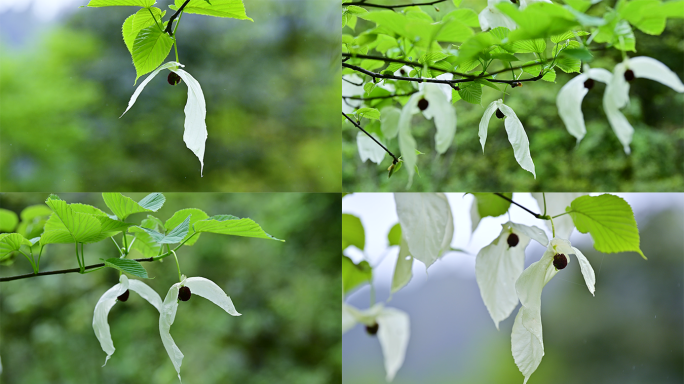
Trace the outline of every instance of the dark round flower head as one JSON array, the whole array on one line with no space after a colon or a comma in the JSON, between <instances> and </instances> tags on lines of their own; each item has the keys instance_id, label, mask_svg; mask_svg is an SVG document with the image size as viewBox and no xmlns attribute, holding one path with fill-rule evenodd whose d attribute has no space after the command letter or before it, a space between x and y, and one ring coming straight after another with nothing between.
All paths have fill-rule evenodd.
<instances>
[{"instance_id":1,"label":"dark round flower head","mask_svg":"<svg viewBox=\"0 0 684 384\"><path fill-rule=\"evenodd\" d=\"M521 87L522 85L522 83L520 82L515 82L511 84L512 89L513 88L517 87Z\"/></svg>"},{"instance_id":2,"label":"dark round flower head","mask_svg":"<svg viewBox=\"0 0 684 384\"><path fill-rule=\"evenodd\" d=\"M191 295L191 291L189 287L184 286L179 289L178 298L179 299L182 301L187 301L190 299Z\"/></svg>"},{"instance_id":3,"label":"dark round flower head","mask_svg":"<svg viewBox=\"0 0 684 384\"><path fill-rule=\"evenodd\" d=\"M122 302L126 302L128 300L129 296L129 291L128 288L125 292L117 297L117 300Z\"/></svg>"},{"instance_id":4,"label":"dark round flower head","mask_svg":"<svg viewBox=\"0 0 684 384\"><path fill-rule=\"evenodd\" d=\"M405 77L406 76L406 72L404 68L401 68L399 71L401 75L401 76Z\"/></svg>"},{"instance_id":5,"label":"dark round flower head","mask_svg":"<svg viewBox=\"0 0 684 384\"><path fill-rule=\"evenodd\" d=\"M563 254L556 254L554 257L553 264L555 268L559 270L564 269L567 265L568 264L567 257Z\"/></svg>"},{"instance_id":6,"label":"dark round flower head","mask_svg":"<svg viewBox=\"0 0 684 384\"><path fill-rule=\"evenodd\" d=\"M518 2L518 0L510 0L512 3L517 4Z\"/></svg>"},{"instance_id":7,"label":"dark round flower head","mask_svg":"<svg viewBox=\"0 0 684 384\"><path fill-rule=\"evenodd\" d=\"M171 72L168 76L167 80L170 85L175 85L181 82L181 77L177 74L175 72Z\"/></svg>"},{"instance_id":8,"label":"dark round flower head","mask_svg":"<svg viewBox=\"0 0 684 384\"><path fill-rule=\"evenodd\" d=\"M593 79L587 79L584 83L584 87L587 89L591 90L594 86L595 83Z\"/></svg>"},{"instance_id":9,"label":"dark round flower head","mask_svg":"<svg viewBox=\"0 0 684 384\"><path fill-rule=\"evenodd\" d=\"M428 100L424 98L421 98L418 102L418 108L422 111L426 110L428 108L429 104Z\"/></svg>"},{"instance_id":10,"label":"dark round flower head","mask_svg":"<svg viewBox=\"0 0 684 384\"><path fill-rule=\"evenodd\" d=\"M634 73L632 70L628 69L629 70L625 71L624 76L625 80L630 81L632 81L635 77Z\"/></svg>"},{"instance_id":11,"label":"dark round flower head","mask_svg":"<svg viewBox=\"0 0 684 384\"><path fill-rule=\"evenodd\" d=\"M371 326L366 326L366 332L370 335L376 335L378 331L379 327L380 326L376 323Z\"/></svg>"},{"instance_id":12,"label":"dark round flower head","mask_svg":"<svg viewBox=\"0 0 684 384\"><path fill-rule=\"evenodd\" d=\"M507 241L509 247L516 247L519 242L519 236L514 233L512 233L508 236Z\"/></svg>"},{"instance_id":13,"label":"dark round flower head","mask_svg":"<svg viewBox=\"0 0 684 384\"><path fill-rule=\"evenodd\" d=\"M503 119L505 115L500 111L502 110L498 109L496 111L496 117L500 119Z\"/></svg>"}]
</instances>

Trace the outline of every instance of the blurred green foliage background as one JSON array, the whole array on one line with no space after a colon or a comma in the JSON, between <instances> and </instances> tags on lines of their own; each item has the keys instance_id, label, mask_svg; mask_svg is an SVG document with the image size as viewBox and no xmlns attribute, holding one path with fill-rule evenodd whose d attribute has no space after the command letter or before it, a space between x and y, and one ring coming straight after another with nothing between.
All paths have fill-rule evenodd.
<instances>
[{"instance_id":1,"label":"blurred green foliage background","mask_svg":"<svg viewBox=\"0 0 684 384\"><path fill-rule=\"evenodd\" d=\"M226 291L242 316L232 317L207 300L196 296L180 305L171 333L185 357L180 372L185 383L284 383L323 384L341 382L341 372L339 243L341 231L340 194L190 194L168 193L166 205L155 215L165 221L177 210L190 207L200 208L211 215L224 213L253 219L272 235L284 239L285 243L261 239L203 234L194 246L180 248L178 255L182 272L188 276L200 276L213 280ZM118 272L111 268L88 274L52 275L0 283L0 355L4 369L0 376L0 382L10 384L59 383L173 383L179 380L159 336L157 310L133 292L128 301L114 305L108 318L116 351L105 367L101 368L106 356L93 332L92 323L94 306L101 295L118 281ZM145 281L164 298L168 288L178 280L175 262L169 257L162 262L143 263L152 279ZM73 244L47 246L41 261L41 271L76 267ZM48 194L0 194L2 207L18 212L28 205L41 204ZM118 253L113 243L109 240L85 246L86 264L93 264ZM87 203L108 211L99 194L59 194L65 201ZM19 254L12 265L0 267L0 275L7 276L32 272L28 262ZM135 214L127 221L134 222L144 219L146 214ZM131 194L138 201L145 194Z\"/></svg>"},{"instance_id":2,"label":"blurred green foliage background","mask_svg":"<svg viewBox=\"0 0 684 384\"><path fill-rule=\"evenodd\" d=\"M646 194L641 197L654 199L653 211L637 213L642 250L649 260L644 260L636 253L603 254L593 249L588 235L576 236L584 240L573 244L581 250L591 263L596 274L596 292L594 297L588 292L575 258L544 288L542 299L542 317L545 354L539 367L529 379L528 384L565 384L588 383L615 384L677 384L683 382L684 339L684 293L682 228L684 224L680 193L679 204L674 204L675 195ZM397 384L522 384L524 379L511 356L511 330L517 309L496 329L483 303L474 276L465 271L435 279L433 274L419 289L396 292L388 305L408 312L411 317L411 334L405 362L392 383ZM386 384L383 356L377 339L366 334L363 327L357 326L343 336L343 384ZM350 300L351 305L367 308L369 295L368 287ZM376 294L383 299L389 295L389 286L376 286ZM528 254L526 266L539 258ZM452 254L445 257L475 257L462 254ZM664 201L670 202L671 206L663 210Z\"/></svg>"},{"instance_id":3,"label":"blurred green foliage background","mask_svg":"<svg viewBox=\"0 0 684 384\"><path fill-rule=\"evenodd\" d=\"M290 1L246 1L247 12L254 22L185 14L178 30L180 62L201 84L206 99L208 136L203 179L198 160L182 141L187 86L170 87L162 75L149 83L133 108L119 120L134 90L135 71L120 32L124 19L138 9L133 7L80 8L46 27L36 20L12 21L12 14L0 15L25 38L14 38L4 27L0 47L0 187L4 191L98 191L102 190L245 191L341 191L341 167L339 121L340 67L339 3L315 0ZM164 10L173 2L166 0L156 5ZM166 61L175 59L172 52Z\"/></svg>"},{"instance_id":4,"label":"blurred green foliage background","mask_svg":"<svg viewBox=\"0 0 684 384\"><path fill-rule=\"evenodd\" d=\"M523 83L523 87L507 90L506 104L513 108L523 124L529 138L531 155L536 167L537 180L516 162L502 122L492 118L484 154L478 138L478 126L485 108L491 101L501 98L501 94L489 88L483 91L482 107L459 100L455 105L458 122L454 143L444 155L438 155L434 148L435 124L420 115L413 116L412 129L419 150L425 154L418 157L419 177L415 177L409 191L684 191L684 96L661 84L647 79L636 79L631 83L630 105L622 111L635 129L630 155L626 155L607 121L601 102L606 85L598 82L585 98L582 107L588 132L578 147L575 138L568 133L558 114L555 100L560 88L576 75L557 70L556 84L543 81ZM369 162L361 163L356 142L358 129L345 122L343 126L343 187L345 191L389 191L406 190L408 176L403 169L388 179L387 171L392 159L387 155L380 165ZM629 52L630 56L650 56L662 62L684 80L684 20L670 18L662 35L653 37L635 30L637 53ZM608 49L594 52L596 59L590 65L611 70L622 58L619 51ZM429 7L420 7L438 20L453 9L451 2L439 3L440 13ZM355 33L345 26L343 33L356 35L375 25L359 19ZM461 5L479 11L485 7L485 1L464 0ZM388 148L399 157L400 153L397 139L391 139ZM402 1L385 1L394 5Z\"/></svg>"}]
</instances>

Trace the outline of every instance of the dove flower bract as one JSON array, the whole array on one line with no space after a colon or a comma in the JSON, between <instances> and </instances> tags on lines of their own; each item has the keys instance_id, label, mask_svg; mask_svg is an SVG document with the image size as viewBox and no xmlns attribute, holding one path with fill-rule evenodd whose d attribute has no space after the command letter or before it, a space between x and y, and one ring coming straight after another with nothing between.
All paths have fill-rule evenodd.
<instances>
[{"instance_id":1,"label":"dove flower bract","mask_svg":"<svg viewBox=\"0 0 684 384\"><path fill-rule=\"evenodd\" d=\"M163 344L178 374L179 381L180 379L180 369L184 356L175 343L170 334L170 328L175 319L179 303L178 295L181 287L188 287L193 295L197 295L205 298L220 307L232 316L242 316L236 310L231 300L219 286L210 280L200 277L194 277L186 278L184 275L181 282L173 285L168 292L161 307L159 323L159 329Z\"/></svg>"},{"instance_id":2,"label":"dove flower bract","mask_svg":"<svg viewBox=\"0 0 684 384\"><path fill-rule=\"evenodd\" d=\"M397 309L384 307L382 304L377 304L366 310L359 310L349 305L342 303L342 334L353 328L358 322L370 327L377 325L377 334L383 353L387 382L392 381L397 372L403 364L408 343L410 336L410 322L408 314Z\"/></svg>"},{"instance_id":3,"label":"dove flower bract","mask_svg":"<svg viewBox=\"0 0 684 384\"><path fill-rule=\"evenodd\" d=\"M107 355L104 366L115 351L107 319L108 313L117 302L117 297L121 295L128 290L134 291L160 311L162 304L161 298L154 290L144 283L138 280L133 279L129 280L125 275L120 275L120 282L105 292L98 301L95 307L93 321L93 327L95 334L99 341L103 350Z\"/></svg>"},{"instance_id":4,"label":"dove flower bract","mask_svg":"<svg viewBox=\"0 0 684 384\"><path fill-rule=\"evenodd\" d=\"M529 226L508 222L503 225L501 233L492 243L481 249L476 258L476 278L482 298L498 330L499 323L510 315L517 305L518 299L515 289L515 282L524 270L525 250L532 238L544 246L548 245L548 238L543 230L535 226ZM513 245L509 244L508 240L512 234L517 236L517 241L512 241Z\"/></svg>"},{"instance_id":5,"label":"dove flower bract","mask_svg":"<svg viewBox=\"0 0 684 384\"><path fill-rule=\"evenodd\" d=\"M482 31L485 31L499 27L504 27L513 30L517 28L517 24L511 19L500 11L496 6L498 3L509 2L509 0L488 0L487 7L480 12L478 18Z\"/></svg>"},{"instance_id":6,"label":"dove flower bract","mask_svg":"<svg viewBox=\"0 0 684 384\"><path fill-rule=\"evenodd\" d=\"M522 168L532 173L536 179L535 167L530 155L529 146L529 141L523 126L516 114L511 108L505 105L501 99L499 99L489 104L484 113L479 125L479 136L483 151L486 143L488 126L490 120L497 110L501 111L505 118L504 125L510 142L513 148L515 158Z\"/></svg>"},{"instance_id":7,"label":"dove flower bract","mask_svg":"<svg viewBox=\"0 0 684 384\"><path fill-rule=\"evenodd\" d=\"M539 261L531 264L520 276L515 285L516 292L522 305L515 319L511 336L512 354L519 369L525 377L524 383L526 383L531 375L538 367L544 354L541 317L541 296L543 288L556 274L558 270L554 265L554 256L562 253L569 262L569 255L573 254L577 257L584 280L590 292L594 295L595 275L593 269L585 256L566 239L554 238L550 242L545 252Z\"/></svg>"},{"instance_id":8,"label":"dove flower bract","mask_svg":"<svg viewBox=\"0 0 684 384\"><path fill-rule=\"evenodd\" d=\"M186 116L185 121L185 128L183 139L186 145L197 157L201 164L201 174L203 171L203 160L207 136L206 121L206 105L202 89L199 83L187 72L180 68L185 66L177 62L168 62L155 69L136 89L129 102L127 109L121 116L123 116L134 104L146 85L163 69L167 69L179 75L188 87L188 99L184 111Z\"/></svg>"},{"instance_id":9,"label":"dove flower bract","mask_svg":"<svg viewBox=\"0 0 684 384\"><path fill-rule=\"evenodd\" d=\"M624 107L629 103L629 91L630 85L625 75L629 71L632 78L645 78L659 82L667 86L680 93L684 93L684 85L677 75L661 62L652 58L641 56L627 59L615 66L612 78L605 91L603 102L605 111L608 117L610 123L619 140L623 145L626 153L630 153L629 145L632 139L633 129L627 120L618 110Z\"/></svg>"}]
</instances>

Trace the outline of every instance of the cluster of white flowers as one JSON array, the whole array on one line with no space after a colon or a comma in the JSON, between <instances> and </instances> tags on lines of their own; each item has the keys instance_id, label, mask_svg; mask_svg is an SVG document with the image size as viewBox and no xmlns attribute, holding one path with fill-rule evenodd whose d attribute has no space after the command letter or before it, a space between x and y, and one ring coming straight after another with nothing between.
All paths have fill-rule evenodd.
<instances>
[{"instance_id":1,"label":"cluster of white flowers","mask_svg":"<svg viewBox=\"0 0 684 384\"><path fill-rule=\"evenodd\" d=\"M138 280L129 280L125 275L121 275L120 282L111 288L102 295L95 307L93 322L93 328L103 350L107 354L105 365L115 351L107 318L109 312L118 301L128 301L129 289L137 293L151 304L160 312L159 323L159 330L163 344L178 374L180 380L180 368L184 356L175 343L170 334L170 328L174 321L179 303L179 300L186 301L194 294L204 297L220 307L233 316L241 316L236 310L231 300L221 288L210 280L201 277L181 278L181 282L174 284L169 290L163 302L158 294L146 284Z\"/></svg>"}]
</instances>

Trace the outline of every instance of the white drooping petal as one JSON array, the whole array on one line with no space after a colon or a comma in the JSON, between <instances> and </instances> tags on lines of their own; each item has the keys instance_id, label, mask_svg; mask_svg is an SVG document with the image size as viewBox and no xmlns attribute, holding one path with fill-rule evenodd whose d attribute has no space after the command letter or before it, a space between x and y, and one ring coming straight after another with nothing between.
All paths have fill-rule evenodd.
<instances>
[{"instance_id":1,"label":"white drooping petal","mask_svg":"<svg viewBox=\"0 0 684 384\"><path fill-rule=\"evenodd\" d=\"M489 104L484 113L479 125L479 133L478 133L483 152L484 152L485 142L486 144L488 126L492 116L496 111L502 103L501 98Z\"/></svg>"},{"instance_id":2,"label":"white drooping petal","mask_svg":"<svg viewBox=\"0 0 684 384\"><path fill-rule=\"evenodd\" d=\"M452 145L457 125L456 110L444 93L438 84L430 83L426 83L424 87L424 96L428 103L428 108L423 113L426 118L430 119L434 118L436 128L435 143L437 152L443 154Z\"/></svg>"},{"instance_id":3,"label":"white drooping petal","mask_svg":"<svg viewBox=\"0 0 684 384\"><path fill-rule=\"evenodd\" d=\"M586 195L586 193L545 193L546 203L546 214L552 217L566 212L566 207L569 207L573 200L581 196ZM571 234L575 227L573 220L568 214L554 218L553 220L556 236L565 239L569 239ZM544 209L544 195L541 193L532 193L532 195L536 200L542 213ZM545 223L548 229L552 230L551 222L548 220L544 220Z\"/></svg>"},{"instance_id":4,"label":"white drooping petal","mask_svg":"<svg viewBox=\"0 0 684 384\"><path fill-rule=\"evenodd\" d=\"M241 314L237 312L229 296L216 284L212 281L208 279L200 277L191 277L184 280L184 285L190 289L192 295L198 295L210 301L221 308L229 314L233 316L241 316Z\"/></svg>"},{"instance_id":5,"label":"white drooping petal","mask_svg":"<svg viewBox=\"0 0 684 384\"><path fill-rule=\"evenodd\" d=\"M394 193L397 213L402 230L402 235L406 240L411 255L425 264L426 268L433 264L443 253L446 242L450 242L453 235L453 221L449 204L444 194L440 193ZM452 221L451 226L448 221Z\"/></svg>"},{"instance_id":6,"label":"white drooping petal","mask_svg":"<svg viewBox=\"0 0 684 384\"><path fill-rule=\"evenodd\" d=\"M630 85L625 78L624 75L628 67L627 60L616 65L614 69L612 78L605 91L604 98L604 105L606 97L610 98L617 109L622 108L628 104L629 100L629 93Z\"/></svg>"},{"instance_id":7,"label":"white drooping petal","mask_svg":"<svg viewBox=\"0 0 684 384\"><path fill-rule=\"evenodd\" d=\"M422 95L418 93L412 95L402 109L398 124L399 128L399 134L398 138L402 159L408 173L408 185L409 187L412 183L413 176L415 172L414 168L417 162L416 143L411 132L411 119L418 109L417 104Z\"/></svg>"},{"instance_id":8,"label":"white drooping petal","mask_svg":"<svg viewBox=\"0 0 684 384\"><path fill-rule=\"evenodd\" d=\"M547 235L543 230L536 226L529 226L511 222L506 223L513 229L516 234L520 234L521 233L547 247L549 241Z\"/></svg>"},{"instance_id":9,"label":"white drooping petal","mask_svg":"<svg viewBox=\"0 0 684 384\"><path fill-rule=\"evenodd\" d=\"M104 367L115 350L111 336L110 328L107 321L107 317L110 310L117 303L117 297L124 293L129 287L129 280L125 275L121 275L120 282L105 292L98 301L94 310L93 324L93 329L97 338L100 343L103 350L107 354L105 362L103 365Z\"/></svg>"},{"instance_id":10,"label":"white drooping petal","mask_svg":"<svg viewBox=\"0 0 684 384\"><path fill-rule=\"evenodd\" d=\"M473 197L473 202L471 206L470 212L471 220L471 236L478 226L482 218L480 217L478 207L477 198L474 194Z\"/></svg>"},{"instance_id":11,"label":"white drooping petal","mask_svg":"<svg viewBox=\"0 0 684 384\"><path fill-rule=\"evenodd\" d=\"M674 72L669 69L666 65L659 61L649 57L642 56L629 59L628 66L634 73L635 77L653 80L665 85L680 93L684 93L684 84Z\"/></svg>"},{"instance_id":12,"label":"white drooping petal","mask_svg":"<svg viewBox=\"0 0 684 384\"><path fill-rule=\"evenodd\" d=\"M583 277L588 288L590 292L594 295L595 289L595 273L588 260L576 247L572 247L574 253L578 260Z\"/></svg>"},{"instance_id":13,"label":"white drooping petal","mask_svg":"<svg viewBox=\"0 0 684 384\"><path fill-rule=\"evenodd\" d=\"M350 308L354 308L342 302L342 334L346 333L349 330L354 327L357 323L353 314Z\"/></svg>"},{"instance_id":14,"label":"white drooping petal","mask_svg":"<svg viewBox=\"0 0 684 384\"><path fill-rule=\"evenodd\" d=\"M177 62L167 62L167 63L163 64L152 72L136 89L129 102L127 109L122 113L121 117L133 106L141 92L142 92L144 88L160 71L164 69L168 69L172 67L183 67L185 66Z\"/></svg>"},{"instance_id":15,"label":"white drooping petal","mask_svg":"<svg viewBox=\"0 0 684 384\"><path fill-rule=\"evenodd\" d=\"M526 309L522 306L515 318L514 324L512 328L511 339L512 354L515 362L521 372L525 376L524 383L526 383L531 375L538 367L544 355L543 345L539 339L526 328L523 325L522 320Z\"/></svg>"},{"instance_id":16,"label":"white drooping petal","mask_svg":"<svg viewBox=\"0 0 684 384\"><path fill-rule=\"evenodd\" d=\"M624 115L619 110L610 92L611 85L609 84L605 92L603 99L603 106L611 127L622 145L626 154L630 154L631 151L629 146L632 140L634 129Z\"/></svg>"},{"instance_id":17,"label":"white drooping petal","mask_svg":"<svg viewBox=\"0 0 684 384\"><path fill-rule=\"evenodd\" d=\"M392 308L384 308L376 318L378 325L378 338L382 348L384 357L387 382L392 381L396 374L403 364L410 336L410 322L408 314L402 311Z\"/></svg>"},{"instance_id":18,"label":"white drooping petal","mask_svg":"<svg viewBox=\"0 0 684 384\"><path fill-rule=\"evenodd\" d=\"M488 5L478 16L478 18L482 31L499 27L504 27L513 30L517 28L517 24L511 19L496 8L497 3L510 1L508 0L488 0Z\"/></svg>"},{"instance_id":19,"label":"white drooping petal","mask_svg":"<svg viewBox=\"0 0 684 384\"><path fill-rule=\"evenodd\" d=\"M529 146L529 141L523 126L514 111L503 103L498 107L505 116L505 126L508 136L509 141L513 148L516 160L522 168L532 173L536 179L535 167L530 155Z\"/></svg>"},{"instance_id":20,"label":"white drooping petal","mask_svg":"<svg viewBox=\"0 0 684 384\"><path fill-rule=\"evenodd\" d=\"M564 85L558 93L556 102L559 114L570 134L577 138L577 143L579 143L586 133L586 129L584 121L584 117L581 109L581 105L584 97L588 93L588 89L584 86L584 82L589 78L584 74L580 74Z\"/></svg>"},{"instance_id":21,"label":"white drooping petal","mask_svg":"<svg viewBox=\"0 0 684 384\"><path fill-rule=\"evenodd\" d=\"M180 373L180 369L184 356L175 343L170 334L170 328L174 321L177 312L178 304L178 294L180 286L180 283L175 283L169 290L162 304L159 321L159 329L162 342L178 374L179 381L181 380Z\"/></svg>"},{"instance_id":22,"label":"white drooping petal","mask_svg":"<svg viewBox=\"0 0 684 384\"><path fill-rule=\"evenodd\" d=\"M184 111L186 116L185 121L185 127L183 139L187 146L198 158L201 164L201 174L203 171L203 160L207 136L206 121L206 105L203 93L200 84L188 73L181 69L175 69L171 66L170 70L180 76L188 87L188 98Z\"/></svg>"},{"instance_id":23,"label":"white drooping petal","mask_svg":"<svg viewBox=\"0 0 684 384\"><path fill-rule=\"evenodd\" d=\"M357 134L357 145L359 154L362 162L369 160L374 163L379 164L383 161L386 153L382 147L381 147L369 137L365 133L359 132ZM376 134L373 133L372 135L376 140L380 141Z\"/></svg>"},{"instance_id":24,"label":"white drooping petal","mask_svg":"<svg viewBox=\"0 0 684 384\"><path fill-rule=\"evenodd\" d=\"M399 127L399 121L401 114L401 110L393 106L386 106L381 111L381 130L383 134L387 139L391 139L397 136Z\"/></svg>"},{"instance_id":25,"label":"white drooping petal","mask_svg":"<svg viewBox=\"0 0 684 384\"><path fill-rule=\"evenodd\" d=\"M550 0L520 0L520 5L519 10L523 10L528 6L534 3L541 2L552 3L552 1Z\"/></svg>"},{"instance_id":26,"label":"white drooping petal","mask_svg":"<svg viewBox=\"0 0 684 384\"><path fill-rule=\"evenodd\" d=\"M516 281L524 269L525 250L531 239L522 232L517 232L506 223L498 237L490 244L481 249L476 258L476 278L483 301L495 325L499 330L499 323L508 317L515 308L518 302L515 286ZM520 239L515 248L508 245L507 240L511 233L516 233Z\"/></svg>"},{"instance_id":27,"label":"white drooping petal","mask_svg":"<svg viewBox=\"0 0 684 384\"><path fill-rule=\"evenodd\" d=\"M146 284L141 281L133 279L134 280L129 280L129 289L137 293L155 307L159 311L161 311L162 301L158 293Z\"/></svg>"},{"instance_id":28,"label":"white drooping petal","mask_svg":"<svg viewBox=\"0 0 684 384\"><path fill-rule=\"evenodd\" d=\"M342 82L342 95L350 97L356 96L360 96L364 94L363 82L362 78L355 74L351 74L349 75L344 75ZM342 112L347 114L352 113L362 105L363 101L351 99L342 99Z\"/></svg>"},{"instance_id":29,"label":"white drooping petal","mask_svg":"<svg viewBox=\"0 0 684 384\"><path fill-rule=\"evenodd\" d=\"M613 76L611 72L605 69L601 68L589 68L584 72L588 77L594 80L602 82L606 84L610 83Z\"/></svg>"}]
</instances>

